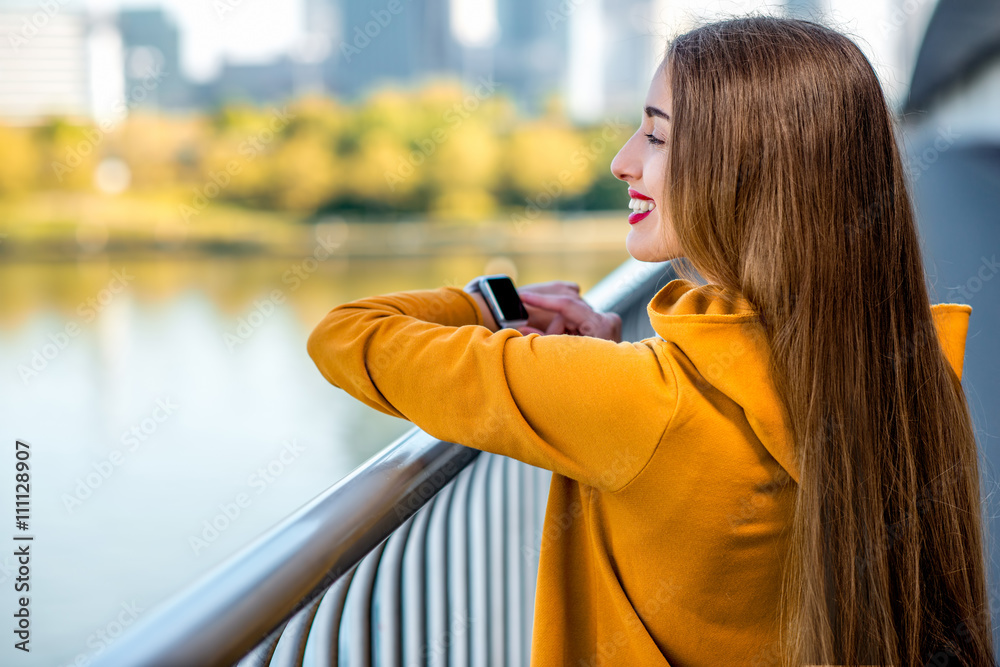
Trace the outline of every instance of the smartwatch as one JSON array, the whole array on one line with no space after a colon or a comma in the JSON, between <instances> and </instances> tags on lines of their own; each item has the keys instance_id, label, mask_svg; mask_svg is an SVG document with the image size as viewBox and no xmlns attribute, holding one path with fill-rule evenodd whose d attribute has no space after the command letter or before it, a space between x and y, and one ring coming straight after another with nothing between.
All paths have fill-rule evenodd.
<instances>
[{"instance_id":1,"label":"smartwatch","mask_svg":"<svg viewBox=\"0 0 1000 667\"><path fill-rule=\"evenodd\" d=\"M501 274L480 276L472 286L470 291L481 293L495 320L500 328L516 328L527 324L529 316L519 296L512 280L509 276Z\"/></svg>"}]
</instances>

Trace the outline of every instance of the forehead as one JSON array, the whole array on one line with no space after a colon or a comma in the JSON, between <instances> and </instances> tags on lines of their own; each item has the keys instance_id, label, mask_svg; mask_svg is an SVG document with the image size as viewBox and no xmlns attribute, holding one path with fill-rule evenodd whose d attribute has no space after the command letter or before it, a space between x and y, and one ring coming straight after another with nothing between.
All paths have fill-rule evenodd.
<instances>
[{"instance_id":1,"label":"forehead","mask_svg":"<svg viewBox=\"0 0 1000 667\"><path fill-rule=\"evenodd\" d=\"M669 113L671 99L670 94L669 83L664 65L661 63L654 73L649 86L644 106L654 106L659 108Z\"/></svg>"}]
</instances>

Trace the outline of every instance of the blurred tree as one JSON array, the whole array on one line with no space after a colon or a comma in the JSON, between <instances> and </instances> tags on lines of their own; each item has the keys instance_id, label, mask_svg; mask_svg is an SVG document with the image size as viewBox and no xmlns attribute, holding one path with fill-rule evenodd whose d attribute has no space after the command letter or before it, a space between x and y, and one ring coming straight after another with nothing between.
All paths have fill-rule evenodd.
<instances>
[{"instance_id":1,"label":"blurred tree","mask_svg":"<svg viewBox=\"0 0 1000 667\"><path fill-rule=\"evenodd\" d=\"M496 136L478 117L472 116L458 124L452 129L431 135L441 141L424 145L432 151L427 160L427 175L432 198L429 211L434 217L472 221L491 216L498 207L494 193L499 182L501 147Z\"/></svg>"},{"instance_id":2,"label":"blurred tree","mask_svg":"<svg viewBox=\"0 0 1000 667\"><path fill-rule=\"evenodd\" d=\"M405 206L408 199L418 188L426 177L426 171L422 168L425 156L410 151L389 130L379 127L372 127L362 133L358 140L357 149L343 161L340 175L345 188L352 190L355 195L367 200L381 202L388 205L399 204Z\"/></svg>"},{"instance_id":3,"label":"blurred tree","mask_svg":"<svg viewBox=\"0 0 1000 667\"><path fill-rule=\"evenodd\" d=\"M98 161L99 152L107 134L100 129L91 125L85 126L73 125L61 118L53 118L40 127L36 135L39 156L42 164L39 173L39 186L44 189L84 190L92 188L94 170Z\"/></svg>"},{"instance_id":4,"label":"blurred tree","mask_svg":"<svg viewBox=\"0 0 1000 667\"><path fill-rule=\"evenodd\" d=\"M434 219L468 222L474 222L486 219L495 214L497 207L496 199L493 194L481 188L471 187L464 188L446 188L431 200L427 213Z\"/></svg>"},{"instance_id":5,"label":"blurred tree","mask_svg":"<svg viewBox=\"0 0 1000 667\"><path fill-rule=\"evenodd\" d=\"M514 129L505 147L504 164L504 176L514 195L534 202L545 193L552 199L580 194L593 182L595 176L593 159L583 137L565 124L546 121L531 121Z\"/></svg>"},{"instance_id":6,"label":"blurred tree","mask_svg":"<svg viewBox=\"0 0 1000 667\"><path fill-rule=\"evenodd\" d=\"M12 195L19 195L33 188L37 182L39 163L39 156L33 143L31 132L25 128L11 128L0 126L0 196L8 197Z\"/></svg>"},{"instance_id":7,"label":"blurred tree","mask_svg":"<svg viewBox=\"0 0 1000 667\"><path fill-rule=\"evenodd\" d=\"M610 123L587 128L581 131L587 148L578 157L589 162L594 178L587 189L560 199L558 209L563 210L612 210L627 207L628 202L627 185L615 177L611 171L610 165L614 157L628 139L631 126L627 127Z\"/></svg>"},{"instance_id":8,"label":"blurred tree","mask_svg":"<svg viewBox=\"0 0 1000 667\"><path fill-rule=\"evenodd\" d=\"M562 100L556 94L546 100L541 117L525 120L508 97L483 88L465 89L456 80L444 78L426 81L420 88L380 87L355 104L312 94L275 107L258 108L241 103L227 105L210 114L183 117L134 112L114 126L75 125L56 118L36 129L0 128L0 194L53 189L92 190L95 167L105 157L119 157L126 163L135 195L154 197L199 211L220 202L290 212L306 220L315 214L336 212L360 219L378 220L418 214L454 220L476 220L495 215L500 206L522 207L529 205L550 210L615 209L623 206L623 186L609 171L610 161L627 137L612 124L577 128L567 121Z\"/></svg>"},{"instance_id":9,"label":"blurred tree","mask_svg":"<svg viewBox=\"0 0 1000 667\"><path fill-rule=\"evenodd\" d=\"M303 213L312 213L323 203L335 197L343 181L338 176L338 168L324 134L314 130L298 132L295 137L281 144L268 159L268 200L274 207Z\"/></svg>"},{"instance_id":10,"label":"blurred tree","mask_svg":"<svg viewBox=\"0 0 1000 667\"><path fill-rule=\"evenodd\" d=\"M179 181L183 165L180 156L185 146L198 139L197 125L188 120L134 111L121 125L120 129L110 134L101 152L105 155L112 154L124 160L132 171L132 188L145 189L169 187Z\"/></svg>"},{"instance_id":11,"label":"blurred tree","mask_svg":"<svg viewBox=\"0 0 1000 667\"><path fill-rule=\"evenodd\" d=\"M345 132L351 113L350 109L343 106L336 99L315 95L308 95L296 100L288 106L290 119L288 130L289 136L295 136L300 132L307 132L331 138Z\"/></svg>"},{"instance_id":12,"label":"blurred tree","mask_svg":"<svg viewBox=\"0 0 1000 667\"><path fill-rule=\"evenodd\" d=\"M246 138L235 133L228 133L221 136L210 137L200 149L196 182L191 184L196 190L211 182L220 182L224 183L217 196L220 200L240 202L255 206L264 205L270 173L268 166L268 152L259 152L249 153L252 149Z\"/></svg>"},{"instance_id":13,"label":"blurred tree","mask_svg":"<svg viewBox=\"0 0 1000 667\"><path fill-rule=\"evenodd\" d=\"M386 134L400 141L410 137L416 136L420 133L421 117L420 110L413 105L412 95L392 87L382 87L371 92L364 103L356 108L356 113L354 117L355 131L364 134L371 132L378 132Z\"/></svg>"},{"instance_id":14,"label":"blurred tree","mask_svg":"<svg viewBox=\"0 0 1000 667\"><path fill-rule=\"evenodd\" d=\"M428 177L443 189L475 186L482 189L493 190L498 183L500 174L501 145L496 135L480 121L470 118L450 131L444 131L439 135L439 141L431 141L423 146L429 153L427 160Z\"/></svg>"}]
</instances>

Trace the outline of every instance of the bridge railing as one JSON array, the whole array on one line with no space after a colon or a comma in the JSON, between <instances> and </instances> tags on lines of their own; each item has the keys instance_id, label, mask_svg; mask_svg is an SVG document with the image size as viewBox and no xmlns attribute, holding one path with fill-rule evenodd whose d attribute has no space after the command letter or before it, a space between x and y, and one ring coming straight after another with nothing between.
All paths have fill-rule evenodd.
<instances>
[{"instance_id":1,"label":"bridge railing","mask_svg":"<svg viewBox=\"0 0 1000 667\"><path fill-rule=\"evenodd\" d=\"M513 460L441 441L415 428L193 584L148 613L94 661L98 667L224 665L255 666L404 665L515 665L528 664L536 573L550 473ZM657 289L676 276L670 262L649 264L628 260L583 296L597 310L618 312L623 318L623 340L637 341L654 335L645 307Z\"/></svg>"}]
</instances>

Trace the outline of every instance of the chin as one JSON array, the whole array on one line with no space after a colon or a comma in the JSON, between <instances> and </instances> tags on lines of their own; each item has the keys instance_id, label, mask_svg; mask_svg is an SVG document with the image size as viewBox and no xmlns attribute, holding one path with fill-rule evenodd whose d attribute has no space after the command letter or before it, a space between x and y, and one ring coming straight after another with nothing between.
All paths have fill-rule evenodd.
<instances>
[{"instance_id":1,"label":"chin","mask_svg":"<svg viewBox=\"0 0 1000 667\"><path fill-rule=\"evenodd\" d=\"M661 257L662 253L650 248L650 244L640 239L634 238L634 234L630 233L626 240L626 248L631 257L639 261L652 263L665 261L669 257Z\"/></svg>"}]
</instances>

